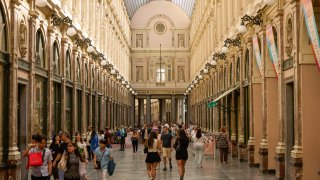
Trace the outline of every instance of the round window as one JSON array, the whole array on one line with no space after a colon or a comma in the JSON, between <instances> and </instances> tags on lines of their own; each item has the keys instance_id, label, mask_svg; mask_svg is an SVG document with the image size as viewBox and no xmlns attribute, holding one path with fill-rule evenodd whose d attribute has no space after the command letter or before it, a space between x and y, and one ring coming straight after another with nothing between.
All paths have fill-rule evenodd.
<instances>
[{"instance_id":1,"label":"round window","mask_svg":"<svg viewBox=\"0 0 320 180\"><path fill-rule=\"evenodd\" d=\"M166 29L166 28L165 24L161 22L157 22L155 25L155 29L154 27L156 33L161 34L165 33Z\"/></svg>"}]
</instances>

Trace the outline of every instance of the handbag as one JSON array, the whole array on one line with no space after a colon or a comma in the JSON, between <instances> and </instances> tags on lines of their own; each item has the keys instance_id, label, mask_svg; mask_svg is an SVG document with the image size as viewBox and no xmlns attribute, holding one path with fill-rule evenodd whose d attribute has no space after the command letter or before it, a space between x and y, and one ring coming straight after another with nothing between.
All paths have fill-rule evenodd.
<instances>
[{"instance_id":1,"label":"handbag","mask_svg":"<svg viewBox=\"0 0 320 180\"><path fill-rule=\"evenodd\" d=\"M114 172L116 165L116 164L112 158L108 163L108 172L109 176L112 176Z\"/></svg>"},{"instance_id":2,"label":"handbag","mask_svg":"<svg viewBox=\"0 0 320 180\"><path fill-rule=\"evenodd\" d=\"M176 151L180 151L181 149L180 141L181 140L177 139L178 143L177 147L175 149Z\"/></svg>"},{"instance_id":3,"label":"handbag","mask_svg":"<svg viewBox=\"0 0 320 180\"><path fill-rule=\"evenodd\" d=\"M66 155L65 154L67 153L64 152L61 158L61 159L58 164L58 169L59 169L65 172L67 170L66 166L67 164Z\"/></svg>"},{"instance_id":4,"label":"handbag","mask_svg":"<svg viewBox=\"0 0 320 180\"><path fill-rule=\"evenodd\" d=\"M43 159L45 154L45 150L44 148L42 153L40 152L33 152L29 154L28 162L28 166L42 166L43 162Z\"/></svg>"},{"instance_id":5,"label":"handbag","mask_svg":"<svg viewBox=\"0 0 320 180\"><path fill-rule=\"evenodd\" d=\"M194 142L193 147L195 149L203 149L204 147L204 143L199 141L201 139L198 139L198 140Z\"/></svg>"}]
</instances>

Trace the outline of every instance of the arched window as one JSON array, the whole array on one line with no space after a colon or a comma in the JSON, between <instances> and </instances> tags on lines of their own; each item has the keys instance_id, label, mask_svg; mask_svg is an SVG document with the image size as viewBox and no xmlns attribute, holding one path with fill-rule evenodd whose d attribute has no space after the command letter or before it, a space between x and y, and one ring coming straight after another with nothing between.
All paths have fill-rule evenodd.
<instances>
[{"instance_id":1,"label":"arched window","mask_svg":"<svg viewBox=\"0 0 320 180\"><path fill-rule=\"evenodd\" d=\"M88 83L89 79L88 66L89 65L85 64L85 80L84 84L87 88L89 84Z\"/></svg>"},{"instance_id":2,"label":"arched window","mask_svg":"<svg viewBox=\"0 0 320 180\"><path fill-rule=\"evenodd\" d=\"M95 86L94 82L95 78L94 68L92 65L91 72L92 73L91 80L91 88L94 88L94 84Z\"/></svg>"},{"instance_id":3,"label":"arched window","mask_svg":"<svg viewBox=\"0 0 320 180\"><path fill-rule=\"evenodd\" d=\"M60 61L59 50L57 42L55 41L53 45L53 63L52 61L53 69L53 73L60 75Z\"/></svg>"},{"instance_id":4,"label":"arched window","mask_svg":"<svg viewBox=\"0 0 320 180\"><path fill-rule=\"evenodd\" d=\"M227 69L228 68L224 67L224 72L223 81L223 85L224 89L227 89L227 79L228 81L227 74Z\"/></svg>"},{"instance_id":5,"label":"arched window","mask_svg":"<svg viewBox=\"0 0 320 180\"><path fill-rule=\"evenodd\" d=\"M233 72L232 66L233 68L232 63L230 63L229 76L229 85L232 86Z\"/></svg>"},{"instance_id":6,"label":"arched window","mask_svg":"<svg viewBox=\"0 0 320 180\"><path fill-rule=\"evenodd\" d=\"M65 66L66 71L66 75L67 79L71 80L72 76L71 63L70 50L67 50L66 55L66 68Z\"/></svg>"},{"instance_id":7,"label":"arched window","mask_svg":"<svg viewBox=\"0 0 320 180\"><path fill-rule=\"evenodd\" d=\"M46 69L45 56L45 46L44 37L41 31L42 30L38 30L36 34L36 57L35 64L40 67Z\"/></svg>"},{"instance_id":8,"label":"arched window","mask_svg":"<svg viewBox=\"0 0 320 180\"><path fill-rule=\"evenodd\" d=\"M5 17L1 6L0 12L1 10L0 15L0 31L1 35L0 36L1 36L0 41L0 50L2 51L6 51L7 53L7 25L5 19Z\"/></svg>"},{"instance_id":9,"label":"arched window","mask_svg":"<svg viewBox=\"0 0 320 180\"><path fill-rule=\"evenodd\" d=\"M244 75L246 80L249 76L249 65L250 67L249 60L250 57L249 56L249 51L247 48L245 56L245 63L244 72L245 74Z\"/></svg>"},{"instance_id":10,"label":"arched window","mask_svg":"<svg viewBox=\"0 0 320 180\"><path fill-rule=\"evenodd\" d=\"M240 80L240 57L237 58L236 71L236 79L238 83Z\"/></svg>"},{"instance_id":11,"label":"arched window","mask_svg":"<svg viewBox=\"0 0 320 180\"><path fill-rule=\"evenodd\" d=\"M77 82L81 83L81 68L80 59L81 58L77 57L77 65L76 80Z\"/></svg>"}]
</instances>

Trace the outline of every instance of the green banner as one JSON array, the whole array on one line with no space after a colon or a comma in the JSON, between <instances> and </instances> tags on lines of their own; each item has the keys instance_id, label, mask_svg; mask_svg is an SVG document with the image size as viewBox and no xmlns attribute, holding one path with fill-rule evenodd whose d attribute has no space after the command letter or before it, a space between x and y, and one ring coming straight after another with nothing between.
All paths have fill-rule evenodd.
<instances>
[{"instance_id":1,"label":"green banner","mask_svg":"<svg viewBox=\"0 0 320 180\"><path fill-rule=\"evenodd\" d=\"M217 104L217 102L213 101L211 102L210 102L207 104L208 108L211 108L216 106Z\"/></svg>"}]
</instances>

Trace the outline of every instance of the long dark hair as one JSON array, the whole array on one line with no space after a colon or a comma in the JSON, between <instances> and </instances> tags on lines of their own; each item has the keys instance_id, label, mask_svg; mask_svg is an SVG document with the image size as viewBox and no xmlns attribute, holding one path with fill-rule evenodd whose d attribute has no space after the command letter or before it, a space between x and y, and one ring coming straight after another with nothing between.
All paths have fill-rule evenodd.
<instances>
[{"instance_id":1,"label":"long dark hair","mask_svg":"<svg viewBox=\"0 0 320 180\"><path fill-rule=\"evenodd\" d=\"M52 140L51 145L49 146L54 146L56 142L56 137L59 135L54 134Z\"/></svg>"},{"instance_id":2,"label":"long dark hair","mask_svg":"<svg viewBox=\"0 0 320 180\"><path fill-rule=\"evenodd\" d=\"M76 131L75 136L80 135L80 142L83 143L83 141L80 133L78 131L77 133ZM77 142L77 138L75 138L75 142Z\"/></svg>"},{"instance_id":3,"label":"long dark hair","mask_svg":"<svg viewBox=\"0 0 320 180\"><path fill-rule=\"evenodd\" d=\"M202 133L201 129L198 129L196 135L196 137L198 140L201 136L202 138Z\"/></svg>"},{"instance_id":4,"label":"long dark hair","mask_svg":"<svg viewBox=\"0 0 320 180\"><path fill-rule=\"evenodd\" d=\"M97 133L96 132L95 130L92 130L91 139L93 139Z\"/></svg>"},{"instance_id":5,"label":"long dark hair","mask_svg":"<svg viewBox=\"0 0 320 180\"><path fill-rule=\"evenodd\" d=\"M153 147L154 139L157 139L157 136L155 131L152 131L149 136L148 141L148 148L152 148Z\"/></svg>"},{"instance_id":6,"label":"long dark hair","mask_svg":"<svg viewBox=\"0 0 320 180\"><path fill-rule=\"evenodd\" d=\"M184 129L180 128L178 132L178 137L177 138L180 142L184 142L189 141L189 138L188 138Z\"/></svg>"},{"instance_id":7,"label":"long dark hair","mask_svg":"<svg viewBox=\"0 0 320 180\"><path fill-rule=\"evenodd\" d=\"M69 142L68 145L69 147L70 144L75 148L74 153L75 154L77 158L79 158L81 162L85 162L85 158L83 155L82 157L78 149L77 148L76 144L73 142ZM66 158L68 162L70 158L70 154L68 150L66 152Z\"/></svg>"}]
</instances>

